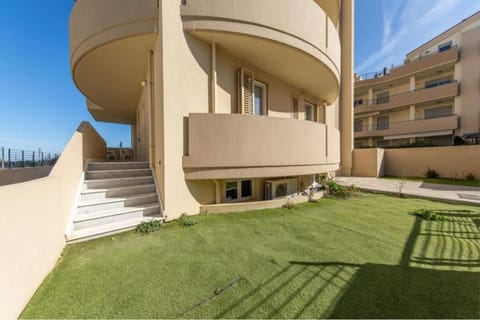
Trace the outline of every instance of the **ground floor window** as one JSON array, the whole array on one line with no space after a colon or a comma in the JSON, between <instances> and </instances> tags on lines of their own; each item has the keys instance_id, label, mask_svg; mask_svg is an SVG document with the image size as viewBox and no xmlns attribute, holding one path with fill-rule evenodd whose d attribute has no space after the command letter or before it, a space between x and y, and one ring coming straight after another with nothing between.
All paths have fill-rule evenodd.
<instances>
[{"instance_id":1,"label":"ground floor window","mask_svg":"<svg viewBox=\"0 0 480 320\"><path fill-rule=\"evenodd\" d=\"M227 181L225 184L225 200L228 202L247 199L253 197L253 185L252 180L237 180L235 181Z\"/></svg>"}]
</instances>

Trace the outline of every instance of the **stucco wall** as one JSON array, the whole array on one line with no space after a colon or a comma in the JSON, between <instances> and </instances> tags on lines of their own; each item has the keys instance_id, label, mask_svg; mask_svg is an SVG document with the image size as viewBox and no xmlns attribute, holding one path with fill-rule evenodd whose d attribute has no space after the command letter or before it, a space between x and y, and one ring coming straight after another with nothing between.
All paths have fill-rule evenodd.
<instances>
[{"instance_id":1,"label":"stucco wall","mask_svg":"<svg viewBox=\"0 0 480 320\"><path fill-rule=\"evenodd\" d=\"M53 167L49 166L47 167L26 168L16 169L12 169L0 170L0 186L24 182L45 177L48 176Z\"/></svg>"},{"instance_id":2,"label":"stucco wall","mask_svg":"<svg viewBox=\"0 0 480 320\"><path fill-rule=\"evenodd\" d=\"M352 174L355 176L370 177L376 177L384 175L384 150L376 148L370 148L368 149L355 149L353 152L353 170Z\"/></svg>"},{"instance_id":3,"label":"stucco wall","mask_svg":"<svg viewBox=\"0 0 480 320\"><path fill-rule=\"evenodd\" d=\"M71 139L48 177L22 183L0 187L0 251L2 255L0 262L0 319L7 319L17 318L37 288L55 265L65 245L65 239L64 235L69 218L75 203L80 181L87 159L105 159L105 143L89 123L82 123Z\"/></svg>"},{"instance_id":4,"label":"stucco wall","mask_svg":"<svg viewBox=\"0 0 480 320\"><path fill-rule=\"evenodd\" d=\"M427 168L434 169L441 177L448 178L456 178L461 179L471 172L478 180L480 177L480 145L472 145L470 146L459 146L415 148L385 149L382 157L383 150L375 148L367 149L358 149L354 150L354 175L359 176L382 176L381 166L380 163L384 162L384 174L390 176L413 176L420 177L425 176Z\"/></svg>"}]
</instances>

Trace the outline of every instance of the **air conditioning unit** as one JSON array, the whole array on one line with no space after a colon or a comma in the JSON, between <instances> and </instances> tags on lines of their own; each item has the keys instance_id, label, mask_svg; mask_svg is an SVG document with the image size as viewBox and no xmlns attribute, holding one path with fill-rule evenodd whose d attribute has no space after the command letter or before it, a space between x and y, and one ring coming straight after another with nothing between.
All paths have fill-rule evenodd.
<instances>
[{"instance_id":1,"label":"air conditioning unit","mask_svg":"<svg viewBox=\"0 0 480 320\"><path fill-rule=\"evenodd\" d=\"M297 178L288 178L284 179L266 180L265 183L265 200L272 200L282 198L295 194L297 191Z\"/></svg>"}]
</instances>

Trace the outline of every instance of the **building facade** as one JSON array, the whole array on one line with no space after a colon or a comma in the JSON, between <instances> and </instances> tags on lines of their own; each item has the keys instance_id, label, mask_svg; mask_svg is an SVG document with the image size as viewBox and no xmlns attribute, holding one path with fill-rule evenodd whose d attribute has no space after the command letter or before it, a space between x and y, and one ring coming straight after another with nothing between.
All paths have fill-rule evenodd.
<instances>
[{"instance_id":1,"label":"building facade","mask_svg":"<svg viewBox=\"0 0 480 320\"><path fill-rule=\"evenodd\" d=\"M148 161L154 173L164 213L172 220L183 213L196 214L205 206L218 204L268 200L286 196L308 187L318 175L341 170L343 174L350 174L353 143L353 0L77 0L71 13L70 28L71 69L75 84L86 97L88 109L96 120L131 125L134 159Z\"/></svg>"},{"instance_id":2,"label":"building facade","mask_svg":"<svg viewBox=\"0 0 480 320\"><path fill-rule=\"evenodd\" d=\"M480 32L480 11L407 54L406 59L403 65L356 77L355 82L354 115L355 148L415 145L448 145L473 142L468 137L478 135L480 131L480 54L479 46Z\"/></svg>"}]
</instances>

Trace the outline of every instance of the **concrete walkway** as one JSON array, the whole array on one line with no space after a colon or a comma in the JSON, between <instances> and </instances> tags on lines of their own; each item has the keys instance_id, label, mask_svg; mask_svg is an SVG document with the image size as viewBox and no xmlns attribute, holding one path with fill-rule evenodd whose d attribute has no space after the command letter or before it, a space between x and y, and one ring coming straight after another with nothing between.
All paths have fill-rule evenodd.
<instances>
[{"instance_id":1,"label":"concrete walkway","mask_svg":"<svg viewBox=\"0 0 480 320\"><path fill-rule=\"evenodd\" d=\"M401 192L404 196L422 198L438 201L475 205L480 206L480 187L468 187L452 185L436 184L426 183L419 181L401 181L403 180L363 177L337 177L336 180L339 184L349 186L353 184L357 187L364 190L374 192L394 194L398 194L400 186L404 183L403 187L401 187Z\"/></svg>"}]
</instances>

